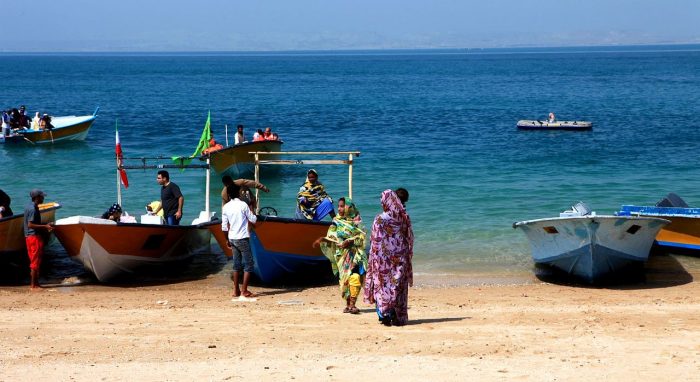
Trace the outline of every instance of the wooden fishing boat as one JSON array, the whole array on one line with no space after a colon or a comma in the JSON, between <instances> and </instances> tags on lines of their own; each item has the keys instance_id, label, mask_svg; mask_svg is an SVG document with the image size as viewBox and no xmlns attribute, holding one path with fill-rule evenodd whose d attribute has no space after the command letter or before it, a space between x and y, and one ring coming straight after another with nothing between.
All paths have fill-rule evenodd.
<instances>
[{"instance_id":1,"label":"wooden fishing boat","mask_svg":"<svg viewBox=\"0 0 700 382\"><path fill-rule=\"evenodd\" d=\"M108 282L125 276L141 274L156 268L184 263L192 258L195 254L209 252L211 236L209 230L195 225L176 226L155 224L119 223L109 220L83 216L73 216L56 221L54 233L71 258L83 264L85 268L92 272L100 282Z\"/></svg>"},{"instance_id":2,"label":"wooden fishing boat","mask_svg":"<svg viewBox=\"0 0 700 382\"><path fill-rule=\"evenodd\" d=\"M229 175L234 179L251 175L254 170L254 159L249 152L279 152L283 143L281 140L269 140L267 141L259 141L245 142L240 144L229 146L220 150L214 151L209 154L210 163L216 172L222 175ZM275 159L274 157L269 159Z\"/></svg>"},{"instance_id":3,"label":"wooden fishing boat","mask_svg":"<svg viewBox=\"0 0 700 382\"><path fill-rule=\"evenodd\" d=\"M595 282L608 275L621 270L633 264L640 264L646 262L655 237L661 228L670 221L658 218L604 215L597 215L582 203L578 203L571 211L566 211L558 217L517 222L513 224L513 228L520 228L528 238L531 244L533 261L538 264L543 264L557 268L569 274L589 282Z\"/></svg>"},{"instance_id":4,"label":"wooden fishing boat","mask_svg":"<svg viewBox=\"0 0 700 382\"><path fill-rule=\"evenodd\" d=\"M315 240L326 235L330 222L262 215L258 214L258 221L250 235L251 247L255 264L255 276L263 283L270 284L288 280L296 282L310 282L327 280L333 277L330 263L319 248L312 248ZM259 182L259 165L305 165L320 164L347 165L349 170L348 185L348 196L352 198L352 173L354 157L359 156L360 152L254 152L255 180ZM220 222L211 222L204 224L209 228L219 245L227 256L232 256L231 251L226 245L227 239L223 234ZM280 158L299 155L312 156L347 156L348 160L326 159L282 159ZM259 206L261 201L259 193L256 189L256 197Z\"/></svg>"},{"instance_id":5,"label":"wooden fishing boat","mask_svg":"<svg viewBox=\"0 0 700 382\"><path fill-rule=\"evenodd\" d=\"M587 121L556 121L552 122L539 120L521 120L517 122L517 128L521 130L560 130L581 131L592 130L592 123Z\"/></svg>"},{"instance_id":6,"label":"wooden fishing boat","mask_svg":"<svg viewBox=\"0 0 700 382\"><path fill-rule=\"evenodd\" d=\"M330 222L320 222L263 215L258 217L258 221L250 236L251 248L255 265L254 273L258 280L267 284L278 282L287 279L297 281L327 279L332 277L331 265L319 248L313 248L314 240L326 235ZM227 241L222 230L221 222L209 222L207 226L227 257L232 257L232 250L226 245Z\"/></svg>"},{"instance_id":7,"label":"wooden fishing boat","mask_svg":"<svg viewBox=\"0 0 700 382\"><path fill-rule=\"evenodd\" d=\"M80 141L85 140L89 130L97 116L98 108L92 115L82 116L60 116L52 117L51 123L54 127L50 130L22 130L15 134L0 139L6 143L18 143L49 144L64 141Z\"/></svg>"},{"instance_id":8,"label":"wooden fishing boat","mask_svg":"<svg viewBox=\"0 0 700 382\"><path fill-rule=\"evenodd\" d=\"M16 214L11 216L0 219L0 259L2 263L6 263L18 261L22 262L27 262L26 245L23 226L24 214ZM41 216L41 220L43 224L55 221L55 211L61 207L60 203L54 202L43 203L39 207Z\"/></svg>"},{"instance_id":9,"label":"wooden fishing boat","mask_svg":"<svg viewBox=\"0 0 700 382\"><path fill-rule=\"evenodd\" d=\"M638 216L662 218L670 221L670 224L662 228L656 236L656 244L667 251L684 253L685 252L697 253L700 249L700 208L691 208L679 197L675 194L671 193L653 206L623 205L617 215L620 216Z\"/></svg>"}]
</instances>

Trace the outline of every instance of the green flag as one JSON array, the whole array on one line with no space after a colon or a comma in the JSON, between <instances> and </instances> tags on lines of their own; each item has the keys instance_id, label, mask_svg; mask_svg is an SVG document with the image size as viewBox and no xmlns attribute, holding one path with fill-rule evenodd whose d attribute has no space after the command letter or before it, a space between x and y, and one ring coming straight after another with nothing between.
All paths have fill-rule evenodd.
<instances>
[{"instance_id":1,"label":"green flag","mask_svg":"<svg viewBox=\"0 0 700 382\"><path fill-rule=\"evenodd\" d=\"M171 159L177 164L186 165L190 164L191 160L196 157L201 155L204 150L209 147L209 142L211 138L211 113L209 110L205 126L196 149L194 153L188 158L181 157L177 156L173 156Z\"/></svg>"}]
</instances>

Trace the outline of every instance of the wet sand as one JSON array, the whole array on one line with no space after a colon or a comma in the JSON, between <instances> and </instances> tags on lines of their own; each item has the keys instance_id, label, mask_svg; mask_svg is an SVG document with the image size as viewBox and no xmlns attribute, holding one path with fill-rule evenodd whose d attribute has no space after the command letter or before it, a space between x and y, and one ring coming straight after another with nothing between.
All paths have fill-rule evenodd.
<instances>
[{"instance_id":1,"label":"wet sand","mask_svg":"<svg viewBox=\"0 0 700 382\"><path fill-rule=\"evenodd\" d=\"M394 380L411 381L467 379L474 380L700 380L700 287L697 270L684 268L682 258L664 256L651 260L641 280L595 287L532 279L529 283L514 285L466 285L457 276L419 277L409 296L409 326L388 328L379 324L372 308L360 303L361 315L342 314L336 286L281 288L250 288L259 294L257 302L231 302L228 273L223 272L198 280L147 286L100 286L48 287L33 293L26 286L0 287L0 381L81 380L244 380Z\"/></svg>"}]
</instances>

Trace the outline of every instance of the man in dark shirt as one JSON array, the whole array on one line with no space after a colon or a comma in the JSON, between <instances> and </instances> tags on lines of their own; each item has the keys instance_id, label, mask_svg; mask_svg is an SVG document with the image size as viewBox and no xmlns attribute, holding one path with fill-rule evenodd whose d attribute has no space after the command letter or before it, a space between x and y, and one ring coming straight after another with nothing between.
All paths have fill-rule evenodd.
<instances>
[{"instance_id":1,"label":"man in dark shirt","mask_svg":"<svg viewBox=\"0 0 700 382\"><path fill-rule=\"evenodd\" d=\"M39 287L38 278L39 280L39 270L43 254L43 248L44 244L40 235L38 235L37 230L44 230L51 232L54 228L49 224L41 224L41 217L39 207L44 201L45 193L38 189L34 189L29 193L32 201L25 208L23 225L28 255L30 263L30 288L35 289Z\"/></svg>"},{"instance_id":2,"label":"man in dark shirt","mask_svg":"<svg viewBox=\"0 0 700 382\"><path fill-rule=\"evenodd\" d=\"M161 207L154 211L155 214L162 209L164 213L164 217L168 225L179 225L182 214L184 203L184 197L181 192L179 187L174 183L170 182L168 171L160 170L157 174L157 183L162 186L161 191Z\"/></svg>"}]
</instances>

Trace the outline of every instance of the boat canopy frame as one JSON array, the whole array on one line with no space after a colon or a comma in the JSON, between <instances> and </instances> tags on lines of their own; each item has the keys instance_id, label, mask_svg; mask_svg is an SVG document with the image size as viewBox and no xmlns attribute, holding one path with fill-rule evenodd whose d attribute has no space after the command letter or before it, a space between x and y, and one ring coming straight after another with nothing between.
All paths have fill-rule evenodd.
<instances>
[{"instance_id":1,"label":"boat canopy frame","mask_svg":"<svg viewBox=\"0 0 700 382\"><path fill-rule=\"evenodd\" d=\"M255 173L254 171L255 181L259 183L260 179L260 165L348 165L348 196L352 198L352 184L354 158L359 157L361 153L358 151L330 151L324 152L320 151L314 152L296 151L274 152L263 152L257 151L248 153L254 157ZM267 155L284 156L291 156L291 157L304 155L305 156L347 156L348 159L261 159L261 156ZM256 200L258 200L255 213L258 214L260 208L259 189L256 189Z\"/></svg>"}]
</instances>

